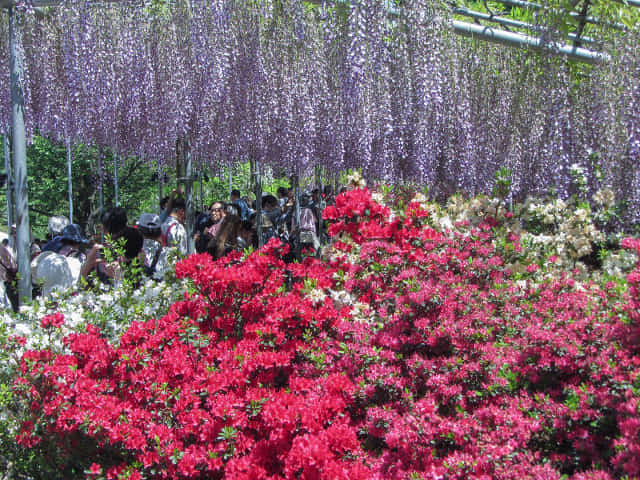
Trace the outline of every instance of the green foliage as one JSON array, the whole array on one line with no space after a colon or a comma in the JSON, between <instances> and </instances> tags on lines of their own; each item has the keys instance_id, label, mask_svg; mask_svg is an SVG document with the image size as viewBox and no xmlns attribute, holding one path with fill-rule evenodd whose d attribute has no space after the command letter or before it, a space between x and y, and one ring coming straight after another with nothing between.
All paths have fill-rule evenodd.
<instances>
[{"instance_id":1,"label":"green foliage","mask_svg":"<svg viewBox=\"0 0 640 480\"><path fill-rule=\"evenodd\" d=\"M494 178L495 178L494 185L492 193L494 197L499 198L504 201L509 194L511 188L512 182L512 171L503 166L502 168L496 171Z\"/></svg>"},{"instance_id":2,"label":"green foliage","mask_svg":"<svg viewBox=\"0 0 640 480\"><path fill-rule=\"evenodd\" d=\"M34 238L44 239L47 234L48 218L53 215L69 216L67 170L67 152L65 144L36 135L27 150L28 194L29 198L29 219ZM85 227L93 234L100 234L97 227L100 202L99 177L97 172L101 163L103 172L102 192L105 209L115 205L114 164L114 152L78 143L72 147L73 222ZM135 157L118 157L118 202L127 212L131 224L142 212L158 212L158 173L156 165L149 165L144 159ZM229 168L225 167L213 173L205 166L202 170L202 189L198 178L193 186L194 203L196 211L204 209L214 201L229 201ZM232 186L253 199L254 183L251 163L247 161L231 165ZM291 187L291 183L285 172L268 169L262 172L262 194L275 194L279 186ZM176 184L176 173L168 166L159 173L162 177L162 196L168 195ZM6 226L6 189L0 189L0 211L5 219L2 223ZM0 162L4 163L4 153L0 148Z\"/></svg>"},{"instance_id":3,"label":"green foliage","mask_svg":"<svg viewBox=\"0 0 640 480\"><path fill-rule=\"evenodd\" d=\"M52 215L68 215L67 153L65 145L36 135L27 150L27 162L30 223L34 238L45 238L47 231L48 218ZM106 207L114 205L113 153L79 144L72 147L72 183L74 216L73 221L83 226L95 224L96 216L99 206L98 159L101 155L104 167L103 200ZM119 204L128 210L131 220L144 211L157 211L157 174L140 158L119 158L118 162L119 194ZM6 195L4 189L0 194L0 203L6 207Z\"/></svg>"}]
</instances>

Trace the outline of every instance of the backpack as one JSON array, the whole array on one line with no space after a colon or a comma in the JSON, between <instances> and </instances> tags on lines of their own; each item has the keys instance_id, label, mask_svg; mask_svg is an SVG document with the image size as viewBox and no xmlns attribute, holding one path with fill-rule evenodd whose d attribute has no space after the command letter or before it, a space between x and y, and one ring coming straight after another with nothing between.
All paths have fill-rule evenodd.
<instances>
[{"instance_id":1,"label":"backpack","mask_svg":"<svg viewBox=\"0 0 640 480\"><path fill-rule=\"evenodd\" d=\"M163 247L161 246L162 247L158 248L155 254L152 262L151 265L146 265L143 267L143 271L145 275L152 278L156 271L156 267L161 253L162 253Z\"/></svg>"},{"instance_id":2,"label":"backpack","mask_svg":"<svg viewBox=\"0 0 640 480\"><path fill-rule=\"evenodd\" d=\"M311 231L315 233L316 229L316 225L315 218L313 212L310 208L302 208L300 212L300 231Z\"/></svg>"}]
</instances>

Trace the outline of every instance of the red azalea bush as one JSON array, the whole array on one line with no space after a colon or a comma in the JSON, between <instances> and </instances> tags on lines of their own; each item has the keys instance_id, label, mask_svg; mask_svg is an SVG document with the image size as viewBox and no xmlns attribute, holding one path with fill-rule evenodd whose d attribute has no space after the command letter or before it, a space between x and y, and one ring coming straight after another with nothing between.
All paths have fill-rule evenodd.
<instances>
[{"instance_id":1,"label":"red azalea bush","mask_svg":"<svg viewBox=\"0 0 640 480\"><path fill-rule=\"evenodd\" d=\"M373 202L367 190L354 190L338 197L335 206L324 210L336 240L329 260L306 259L302 264L284 265L276 241L243 259L237 254L215 262L205 255L194 255L178 265L176 275L193 279L193 290L163 318L132 324L117 346L108 344L95 328L67 337L68 355L33 350L24 355L16 390L30 409L17 439L21 444L46 451L65 476L84 469L94 478L213 478L388 479L545 478L605 479L640 475L639 354L640 269L628 276L629 289L576 283L569 274L542 284L512 281L494 245L496 226L482 225L469 235L442 235L427 226L427 213L414 204L391 222L387 208Z\"/></svg>"}]
</instances>

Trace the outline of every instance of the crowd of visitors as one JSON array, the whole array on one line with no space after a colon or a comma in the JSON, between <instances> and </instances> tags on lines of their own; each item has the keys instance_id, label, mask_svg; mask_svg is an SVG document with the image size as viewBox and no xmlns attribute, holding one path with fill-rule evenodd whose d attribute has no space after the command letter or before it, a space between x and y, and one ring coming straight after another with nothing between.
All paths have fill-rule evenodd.
<instances>
[{"instance_id":1,"label":"crowd of visitors","mask_svg":"<svg viewBox=\"0 0 640 480\"><path fill-rule=\"evenodd\" d=\"M51 296L51 292L96 287L107 289L120 284L126 277L135 284L147 277L157 281L163 281L175 262L189 253L189 237L186 224L186 207L184 199L175 192L161 202L161 214L143 213L131 224L126 211L121 207L113 207L102 211L100 216L101 234L90 240L81 227L63 216L54 216L49 219L47 242L34 242L31 251L31 269L34 295ZM192 241L196 252L210 254L215 260L233 251L241 251L264 244L274 237L292 245L291 252L305 250L318 252L325 229L321 219L321 210L333 201L331 188L326 186L321 196L319 189L301 195L299 209L296 209L294 191L281 186L277 191L277 197L271 194L263 195L261 201L261 214L258 220L257 205L242 197L239 190L231 190L229 202L214 200L208 210L196 214ZM15 231L11 236L0 244L0 308L17 309ZM262 238L258 242L258 231Z\"/></svg>"}]
</instances>

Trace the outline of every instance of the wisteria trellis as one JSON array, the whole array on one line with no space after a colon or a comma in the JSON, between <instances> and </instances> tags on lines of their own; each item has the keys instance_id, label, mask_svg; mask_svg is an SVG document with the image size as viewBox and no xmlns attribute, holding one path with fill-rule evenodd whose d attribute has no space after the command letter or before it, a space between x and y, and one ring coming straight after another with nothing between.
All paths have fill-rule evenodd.
<instances>
[{"instance_id":1,"label":"wisteria trellis","mask_svg":"<svg viewBox=\"0 0 640 480\"><path fill-rule=\"evenodd\" d=\"M447 15L428 0L405 2L400 14L390 17L380 0L365 0L311 5L298 0L199 0L168 2L93 2L70 0L42 15L23 14L28 130L77 141L94 142L148 158L172 162L177 138L189 137L194 155L212 164L226 164L230 160L250 157L287 170L308 174L317 163L332 171L350 167L362 168L366 176L392 181L410 181L428 185L436 195L461 190L473 193L491 190L495 170L505 166L514 171L514 193L517 197L554 190L563 196L569 192L569 166L577 162L588 172L590 189L609 183L630 207L630 220L640 220L640 72L638 31L614 39L606 47L615 54L611 63L578 69L557 59L458 38L450 32ZM8 28L4 19L0 26L0 123L9 124ZM603 178L596 177L596 159Z\"/></svg>"}]
</instances>

